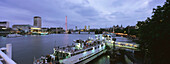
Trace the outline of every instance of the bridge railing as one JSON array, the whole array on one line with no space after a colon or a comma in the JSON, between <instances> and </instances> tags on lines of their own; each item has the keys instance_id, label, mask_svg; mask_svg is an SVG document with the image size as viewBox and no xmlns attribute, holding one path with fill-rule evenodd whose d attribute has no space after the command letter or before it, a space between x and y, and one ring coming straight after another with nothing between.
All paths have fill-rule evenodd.
<instances>
[{"instance_id":1,"label":"bridge railing","mask_svg":"<svg viewBox=\"0 0 170 64\"><path fill-rule=\"evenodd\" d=\"M4 60L6 60L4 61L8 64L16 64L12 59L12 44L7 44L5 48L0 48L0 57L2 57L2 60L1 58L0 63L1 64L3 63L1 61ZM6 49L6 54L3 52L1 51L5 51Z\"/></svg>"}]
</instances>

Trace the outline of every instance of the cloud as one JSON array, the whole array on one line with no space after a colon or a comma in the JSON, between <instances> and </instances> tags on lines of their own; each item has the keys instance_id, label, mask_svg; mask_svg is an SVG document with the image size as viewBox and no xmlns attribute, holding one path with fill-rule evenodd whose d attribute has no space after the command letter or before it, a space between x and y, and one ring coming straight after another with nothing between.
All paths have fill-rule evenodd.
<instances>
[{"instance_id":1,"label":"cloud","mask_svg":"<svg viewBox=\"0 0 170 64\"><path fill-rule=\"evenodd\" d=\"M108 28L110 25L110 27L114 25L121 25L121 24L125 26L130 25L135 25L138 20L145 20L146 18L151 16L152 8L156 7L158 3L158 5L164 5L162 4L166 1L164 0L159 0L159 2L154 0L61 0L63 1L59 0L1 0L0 3L0 11L1 17L0 15L0 20L9 20L10 24L10 25L17 24L31 24L32 26L34 16L40 16L42 17L43 27L59 27L57 26L64 27L65 25L65 16L68 16L68 26L69 28L73 28L76 26L82 28L86 25L90 25L92 27L90 28L105 27L107 24Z\"/></svg>"}]
</instances>

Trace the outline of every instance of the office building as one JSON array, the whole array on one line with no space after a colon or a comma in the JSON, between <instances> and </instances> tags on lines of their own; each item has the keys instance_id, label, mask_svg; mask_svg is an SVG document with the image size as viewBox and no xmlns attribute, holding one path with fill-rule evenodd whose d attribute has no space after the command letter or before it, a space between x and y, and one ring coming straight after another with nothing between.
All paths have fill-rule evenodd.
<instances>
[{"instance_id":1,"label":"office building","mask_svg":"<svg viewBox=\"0 0 170 64\"><path fill-rule=\"evenodd\" d=\"M37 16L35 16L34 19L34 25L32 26L39 28L41 28L41 17Z\"/></svg>"},{"instance_id":2,"label":"office building","mask_svg":"<svg viewBox=\"0 0 170 64\"><path fill-rule=\"evenodd\" d=\"M9 22L5 21L0 21L0 29L5 29L9 28Z\"/></svg>"}]
</instances>

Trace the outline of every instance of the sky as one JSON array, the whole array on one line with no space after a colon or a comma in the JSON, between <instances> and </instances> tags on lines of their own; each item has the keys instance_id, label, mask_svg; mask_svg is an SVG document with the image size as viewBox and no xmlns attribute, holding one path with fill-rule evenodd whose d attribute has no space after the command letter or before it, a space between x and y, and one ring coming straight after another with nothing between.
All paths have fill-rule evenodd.
<instances>
[{"instance_id":1,"label":"sky","mask_svg":"<svg viewBox=\"0 0 170 64\"><path fill-rule=\"evenodd\" d=\"M114 25L123 25L123 27L125 27L129 25L131 26L135 26L137 22L138 21L142 21L146 19L147 17L151 17L153 8L155 8L159 5L162 6L166 0L0 0L0 21L8 21L10 25L10 27L15 24L28 24L33 25L33 17L36 16L40 16L42 19L42 27L61 27L65 28L65 16L67 16L67 20L68 28L71 29L75 28L76 25L79 29L80 29L84 28L85 24L87 27L89 24L90 28L104 28L111 27Z\"/></svg>"}]
</instances>

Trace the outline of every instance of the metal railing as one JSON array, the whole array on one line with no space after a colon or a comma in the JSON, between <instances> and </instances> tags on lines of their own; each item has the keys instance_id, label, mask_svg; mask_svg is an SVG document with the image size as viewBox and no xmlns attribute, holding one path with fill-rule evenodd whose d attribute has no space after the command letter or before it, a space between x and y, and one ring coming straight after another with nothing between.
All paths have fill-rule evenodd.
<instances>
[{"instance_id":1,"label":"metal railing","mask_svg":"<svg viewBox=\"0 0 170 64\"><path fill-rule=\"evenodd\" d=\"M12 59L12 44L6 44L6 47L4 48L0 48L0 55L2 58L0 61L0 64L4 64L1 62L1 60L6 60L4 61L8 64L16 64ZM3 51L2 53L3 49L5 51L6 49L6 55Z\"/></svg>"}]
</instances>

